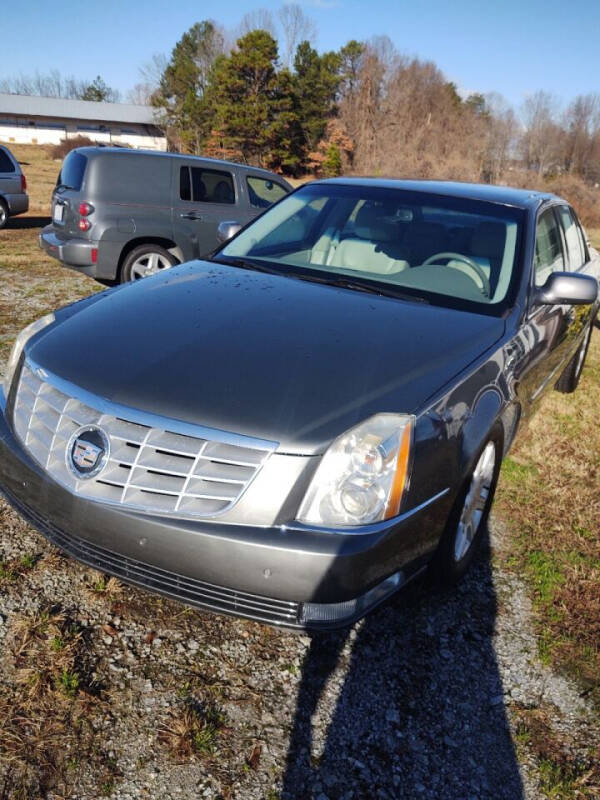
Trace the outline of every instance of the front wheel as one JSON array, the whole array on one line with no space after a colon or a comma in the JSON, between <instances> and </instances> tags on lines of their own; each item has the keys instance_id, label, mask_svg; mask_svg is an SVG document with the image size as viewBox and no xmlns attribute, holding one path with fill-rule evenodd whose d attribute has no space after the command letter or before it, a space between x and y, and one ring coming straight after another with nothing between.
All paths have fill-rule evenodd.
<instances>
[{"instance_id":1,"label":"front wheel","mask_svg":"<svg viewBox=\"0 0 600 800\"><path fill-rule=\"evenodd\" d=\"M176 258L167 250L160 246L155 244L148 244L136 247L128 254L123 264L120 277L121 283L137 280L147 277L169 268L178 263Z\"/></svg>"},{"instance_id":2,"label":"front wheel","mask_svg":"<svg viewBox=\"0 0 600 800\"><path fill-rule=\"evenodd\" d=\"M502 431L499 425L492 430L478 454L473 467L453 507L437 550L431 563L431 572L437 581L449 585L456 583L466 572L473 558L483 535L495 493L502 457Z\"/></svg>"}]
</instances>

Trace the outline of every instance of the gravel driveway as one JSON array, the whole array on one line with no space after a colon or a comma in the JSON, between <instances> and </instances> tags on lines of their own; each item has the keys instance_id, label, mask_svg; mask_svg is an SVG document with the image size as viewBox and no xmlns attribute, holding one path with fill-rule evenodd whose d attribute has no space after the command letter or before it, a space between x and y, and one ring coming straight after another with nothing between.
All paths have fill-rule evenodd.
<instances>
[{"instance_id":1,"label":"gravel driveway","mask_svg":"<svg viewBox=\"0 0 600 800\"><path fill-rule=\"evenodd\" d=\"M598 721L577 688L540 663L526 588L509 568L510 533L492 519L492 555L484 552L460 588L448 593L433 592L423 579L342 635L298 636L251 623L200 613L118 583L62 556L0 500L0 800L128 798L219 798L233 800L405 798L490 799L599 797L591 782L599 751ZM18 284L16 269L4 271L16 282L14 293L5 281L2 288L3 313L29 296L34 307L44 306L44 290L57 292L54 268L43 262L32 282ZM68 273L61 273L60 292L68 291ZM76 279L73 300L86 282ZM1 329L8 332L12 323L5 315Z\"/></svg>"}]
</instances>

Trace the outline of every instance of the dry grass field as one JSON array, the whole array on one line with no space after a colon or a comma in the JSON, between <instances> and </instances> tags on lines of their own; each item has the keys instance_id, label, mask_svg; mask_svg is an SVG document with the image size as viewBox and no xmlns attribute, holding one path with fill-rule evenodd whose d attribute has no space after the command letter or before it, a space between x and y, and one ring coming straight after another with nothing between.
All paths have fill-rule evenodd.
<instances>
[{"instance_id":1,"label":"dry grass field","mask_svg":"<svg viewBox=\"0 0 600 800\"><path fill-rule=\"evenodd\" d=\"M279 798L278 777L286 750L267 750L263 722L255 728L237 725L230 709L229 723L221 711L236 693L272 716L290 692L306 643L255 626L227 621L222 623L122 587L78 566L56 567L62 562L53 550L42 556L40 541L0 503L0 615L16 613L9 636L16 679L0 686L0 712L12 720L0 733L0 799L117 796L126 771L118 749L135 730L119 720L123 742L105 738L104 749L98 749L96 732L118 715L119 693L131 690L127 678L108 670L103 691L86 683L96 642L107 651L121 639L119 624L131 628L130 644L139 637L139 653L159 653L159 662L149 662L135 678L182 708L161 707L156 729L156 748L165 754L164 776L173 765L197 763L197 774L210 774L222 789L201 796L220 798ZM539 663L577 679L581 697L600 708L600 430L598 415L600 391L600 331L595 330L579 390L574 395L549 394L503 466L495 512L506 528L502 549L494 555L495 569L523 580L532 599ZM17 330L41 315L102 288L91 280L67 270L41 252L36 240L49 212L49 198L60 165L40 147L13 146L27 176L31 200L31 212L0 233L0 374ZM591 761L553 751L540 711L517 705L509 712L519 755L537 779L535 798L593 798L600 782L600 770ZM75 620L62 608L18 611L19 586L46 580L39 572L56 570L57 605L63 605L59 587L66 587L65 607L74 605L74 592L84 591L90 619ZM162 638L184 643L195 634L211 667L187 668L176 648L161 665L159 648L152 643L161 627L168 631ZM275 699L261 696L262 689L252 684L253 658L270 674ZM242 668L228 652L232 640L249 650ZM24 555L10 555L14 535L28 542ZM84 777L77 747L86 747L90 774ZM2 786L2 759L18 777ZM149 775L150 763L139 758L139 774ZM123 797L159 797L152 789ZM36 783L32 775L36 769L49 779ZM46 786L47 795L35 794L33 786ZM223 677L223 658L232 672ZM71 749L59 757L62 741ZM205 687L201 702L197 702L199 686ZM600 246L600 233L593 232L594 243ZM233 756L234 740L243 750ZM220 649L211 662L214 641Z\"/></svg>"}]
</instances>

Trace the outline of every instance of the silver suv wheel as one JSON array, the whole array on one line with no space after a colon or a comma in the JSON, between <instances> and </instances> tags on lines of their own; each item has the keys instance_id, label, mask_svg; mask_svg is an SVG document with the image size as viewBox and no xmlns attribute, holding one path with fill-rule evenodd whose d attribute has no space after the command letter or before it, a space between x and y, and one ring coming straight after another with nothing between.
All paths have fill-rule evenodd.
<instances>
[{"instance_id":1,"label":"silver suv wheel","mask_svg":"<svg viewBox=\"0 0 600 800\"><path fill-rule=\"evenodd\" d=\"M156 273L161 270L169 268L172 266L171 262L161 254L157 252L151 252L140 256L131 264L131 280L137 280L146 277Z\"/></svg>"}]
</instances>

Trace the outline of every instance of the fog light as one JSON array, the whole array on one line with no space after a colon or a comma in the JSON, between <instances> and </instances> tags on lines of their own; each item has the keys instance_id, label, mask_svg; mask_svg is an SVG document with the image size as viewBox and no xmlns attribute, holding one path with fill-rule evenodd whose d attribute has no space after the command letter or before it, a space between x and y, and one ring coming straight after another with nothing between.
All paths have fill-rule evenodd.
<instances>
[{"instance_id":1,"label":"fog light","mask_svg":"<svg viewBox=\"0 0 600 800\"><path fill-rule=\"evenodd\" d=\"M393 574L364 594L351 600L330 604L308 603L302 604L300 619L302 624L313 624L317 625L338 624L362 615L395 592L405 581L405 577L402 571Z\"/></svg>"}]
</instances>

